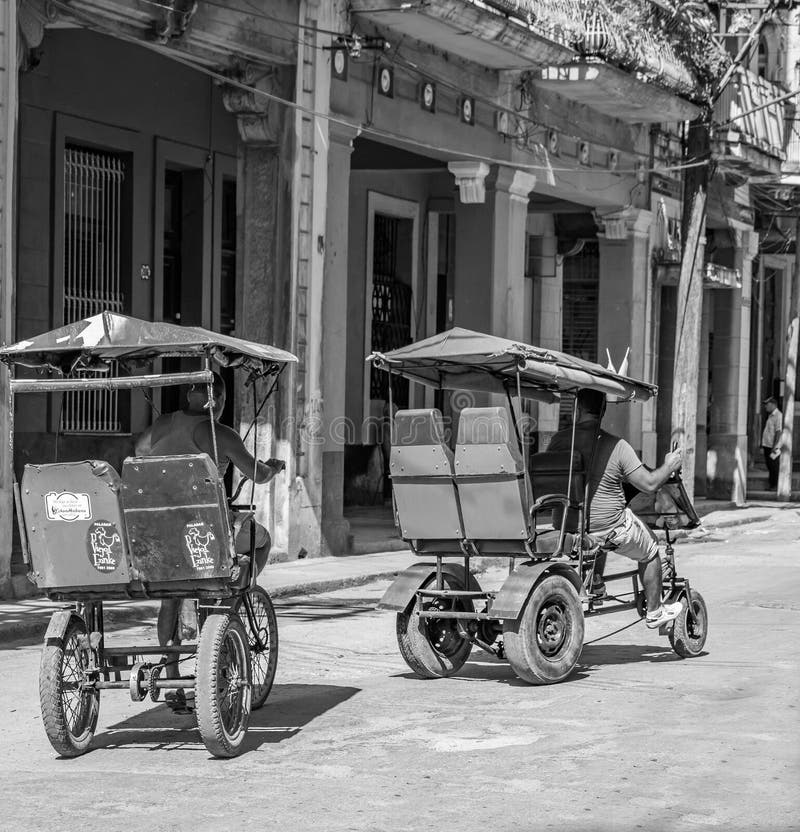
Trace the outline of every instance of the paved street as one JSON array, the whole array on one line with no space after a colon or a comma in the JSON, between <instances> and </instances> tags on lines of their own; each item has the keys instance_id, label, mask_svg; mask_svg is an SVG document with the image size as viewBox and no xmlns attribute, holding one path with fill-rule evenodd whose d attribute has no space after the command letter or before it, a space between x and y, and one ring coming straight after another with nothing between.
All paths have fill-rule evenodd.
<instances>
[{"instance_id":1,"label":"paved street","mask_svg":"<svg viewBox=\"0 0 800 832\"><path fill-rule=\"evenodd\" d=\"M246 753L230 762L210 759L189 716L174 717L163 705L132 703L125 692L104 692L94 751L76 760L57 760L42 731L37 694L38 644L20 641L0 651L4 680L0 692L3 744L0 766L4 829L147 829L416 830L430 828L481 830L585 829L592 830L800 829L800 642L800 512L781 511L779 521L732 528L706 542L679 545L677 563L706 598L711 622L706 654L694 660L678 660L665 640L639 623L603 638L634 620L628 612L589 619L579 671L563 685L536 688L519 683L507 666L477 651L458 678L426 682L410 676L396 649L393 616L373 608L387 582L279 602L280 658L276 687L265 708L253 715ZM142 625L113 636L130 641L150 635ZM491 570L485 579L499 580L500 570Z\"/></svg>"}]
</instances>

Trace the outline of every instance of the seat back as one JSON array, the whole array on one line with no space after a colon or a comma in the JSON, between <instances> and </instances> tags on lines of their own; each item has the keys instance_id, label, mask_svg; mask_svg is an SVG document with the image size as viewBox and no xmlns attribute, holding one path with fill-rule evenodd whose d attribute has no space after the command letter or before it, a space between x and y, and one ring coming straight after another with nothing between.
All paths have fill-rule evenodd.
<instances>
[{"instance_id":1,"label":"seat back","mask_svg":"<svg viewBox=\"0 0 800 832\"><path fill-rule=\"evenodd\" d=\"M47 592L80 596L104 592L121 592L130 579L128 544L120 498L120 478L112 466L105 461L87 460L83 461L25 466L20 489L21 512L31 557L31 572L37 587Z\"/></svg>"},{"instance_id":2,"label":"seat back","mask_svg":"<svg viewBox=\"0 0 800 832\"><path fill-rule=\"evenodd\" d=\"M568 495L573 503L582 504L585 496L585 475L583 457L579 451L547 451L532 455L530 463L532 490L535 500L549 494ZM579 530L579 511L575 508L570 508L567 512L565 531L576 534ZM555 508L552 513L552 525L560 530L564 511Z\"/></svg>"},{"instance_id":3,"label":"seat back","mask_svg":"<svg viewBox=\"0 0 800 832\"><path fill-rule=\"evenodd\" d=\"M476 541L526 541L529 537L529 509L525 486L523 462L507 409L503 407L464 408L460 414L455 455L456 482L461 503L465 534L468 539Z\"/></svg>"},{"instance_id":4,"label":"seat back","mask_svg":"<svg viewBox=\"0 0 800 832\"><path fill-rule=\"evenodd\" d=\"M398 524L403 539L458 540L463 538L461 514L453 477L453 455L445 443L441 412L435 409L399 410L395 416L390 465Z\"/></svg>"},{"instance_id":5,"label":"seat back","mask_svg":"<svg viewBox=\"0 0 800 832\"><path fill-rule=\"evenodd\" d=\"M134 577L156 589L198 588L210 592L227 585L233 564L232 535L224 489L216 467L208 455L202 454L129 458L124 461L122 477L124 514L130 541L131 559Z\"/></svg>"}]
</instances>

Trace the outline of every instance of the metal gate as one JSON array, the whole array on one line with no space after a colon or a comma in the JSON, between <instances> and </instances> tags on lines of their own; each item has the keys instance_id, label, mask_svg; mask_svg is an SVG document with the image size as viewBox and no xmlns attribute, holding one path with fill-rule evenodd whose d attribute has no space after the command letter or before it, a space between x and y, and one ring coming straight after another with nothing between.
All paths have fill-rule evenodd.
<instances>
[{"instance_id":1,"label":"metal gate","mask_svg":"<svg viewBox=\"0 0 800 832\"><path fill-rule=\"evenodd\" d=\"M375 213L374 220L373 270L371 342L373 351L385 352L411 343L412 288L398 279L398 235L401 219ZM372 368L370 376L370 398L388 400L388 374ZM408 380L392 375L392 391L395 404L400 408L408 406Z\"/></svg>"},{"instance_id":2,"label":"metal gate","mask_svg":"<svg viewBox=\"0 0 800 832\"><path fill-rule=\"evenodd\" d=\"M66 146L64 153L64 292L63 323L69 323L106 311L123 312L121 266L123 185L125 172L124 160L114 154ZM64 393L61 418L61 431L91 433L121 432L122 428L119 411L119 395L117 391L82 391Z\"/></svg>"}]
</instances>

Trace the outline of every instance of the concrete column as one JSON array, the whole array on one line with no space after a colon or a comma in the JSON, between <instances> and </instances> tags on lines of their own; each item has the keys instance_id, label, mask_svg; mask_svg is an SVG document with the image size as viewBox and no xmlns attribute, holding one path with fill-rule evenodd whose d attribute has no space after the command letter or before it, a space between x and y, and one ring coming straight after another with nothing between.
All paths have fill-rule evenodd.
<instances>
[{"instance_id":1,"label":"concrete column","mask_svg":"<svg viewBox=\"0 0 800 832\"><path fill-rule=\"evenodd\" d=\"M598 235L600 284L598 334L598 354L600 363L605 364L608 349L617 370L630 347L627 375L645 381L649 370L644 363L649 349L650 313L647 302L650 273L649 258L649 234L653 216L652 212L642 209L629 208L622 211L597 216L600 229ZM642 451L642 407L634 403L610 404L604 423L607 430L627 439L638 452Z\"/></svg>"},{"instance_id":2,"label":"concrete column","mask_svg":"<svg viewBox=\"0 0 800 832\"><path fill-rule=\"evenodd\" d=\"M708 496L741 504L746 501L747 429L751 299L752 295L752 262L758 251L758 235L751 229L737 231L737 245L735 251L735 266L741 273L741 289L720 289L715 292L713 329L714 341L711 358L712 368L712 395L713 401L711 430L708 439L707 464Z\"/></svg>"},{"instance_id":3,"label":"concrete column","mask_svg":"<svg viewBox=\"0 0 800 832\"><path fill-rule=\"evenodd\" d=\"M532 298L531 323L531 343L543 347L558 350L562 349L563 311L563 261L559 256L555 256L555 277L532 278L531 294ZM559 403L547 404L533 401L532 408L539 449L544 449L558 428L559 412ZM548 214L536 214L528 216L528 233L546 237L555 237L553 216Z\"/></svg>"},{"instance_id":4,"label":"concrete column","mask_svg":"<svg viewBox=\"0 0 800 832\"><path fill-rule=\"evenodd\" d=\"M491 245L492 317L492 333L513 339L526 340L525 323L525 264L528 196L535 186L535 175L511 168L499 166L492 171L491 177L487 182L487 198L493 206L490 235Z\"/></svg>"},{"instance_id":5,"label":"concrete column","mask_svg":"<svg viewBox=\"0 0 800 832\"><path fill-rule=\"evenodd\" d=\"M236 336L292 350L292 324L293 314L291 270L291 168L284 160L292 158L291 137L285 130L284 113L235 88L224 92L226 108L236 114L240 135L237 180L237 293ZM259 458L279 457L287 461L287 469L269 484L255 487L256 518L270 530L273 543L271 559L285 559L288 553L290 506L289 493L295 467L295 424L293 408L293 370L291 366L284 371L275 394L259 416L257 442L254 447L252 431L248 441L250 449ZM235 417L242 434L249 428L253 415L253 387L239 383L236 390ZM282 97L291 96L291 79L282 79L276 74L261 80ZM259 404L269 382L260 381L256 387Z\"/></svg>"},{"instance_id":6,"label":"concrete column","mask_svg":"<svg viewBox=\"0 0 800 832\"><path fill-rule=\"evenodd\" d=\"M18 78L17 37L17 0L1 0L0 7L0 86L0 343L14 342L15 291L14 256L14 192ZM13 507L13 455L10 433L13 426L13 417L9 406L10 400L9 375L5 365L0 365L0 597L9 597L11 593L11 562L14 520Z\"/></svg>"},{"instance_id":7,"label":"concrete column","mask_svg":"<svg viewBox=\"0 0 800 832\"><path fill-rule=\"evenodd\" d=\"M494 167L486 181L485 202L456 205L456 325L471 328L509 338L525 340L524 267L528 195L535 185L535 176L512 168Z\"/></svg>"},{"instance_id":8,"label":"concrete column","mask_svg":"<svg viewBox=\"0 0 800 832\"><path fill-rule=\"evenodd\" d=\"M348 434L345 418L346 365L342 358L346 353L347 326L348 251L350 170L350 158L357 131L335 123L329 123L324 130L326 140L317 150L317 169L313 181L313 190L319 197L313 202L322 206L324 225L323 245L318 248L323 260L324 270L317 276L313 269L308 313L307 342L308 383L311 394L300 434L307 474L296 479L293 494L291 550L322 556L337 555L346 553L349 524L343 516L344 449Z\"/></svg>"},{"instance_id":9,"label":"concrete column","mask_svg":"<svg viewBox=\"0 0 800 832\"><path fill-rule=\"evenodd\" d=\"M709 399L712 393L709 387L709 349L710 335L714 313L714 292L710 290L704 290L698 363L697 421L695 442L696 452L695 483L695 496L705 496L707 491L707 426Z\"/></svg>"}]
</instances>

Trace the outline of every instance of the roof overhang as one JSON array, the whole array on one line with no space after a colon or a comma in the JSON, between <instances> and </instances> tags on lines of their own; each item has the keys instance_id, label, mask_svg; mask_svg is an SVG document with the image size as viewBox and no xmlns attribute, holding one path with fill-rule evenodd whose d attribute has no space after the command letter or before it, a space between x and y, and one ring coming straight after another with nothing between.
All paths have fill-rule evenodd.
<instances>
[{"instance_id":1,"label":"roof overhang","mask_svg":"<svg viewBox=\"0 0 800 832\"><path fill-rule=\"evenodd\" d=\"M585 105L606 115L631 123L667 123L691 120L700 115L700 108L691 102L676 95L633 73L624 71L597 59L585 59L558 66L548 66L533 74L531 79L537 87L555 92L564 97Z\"/></svg>"}]
</instances>

